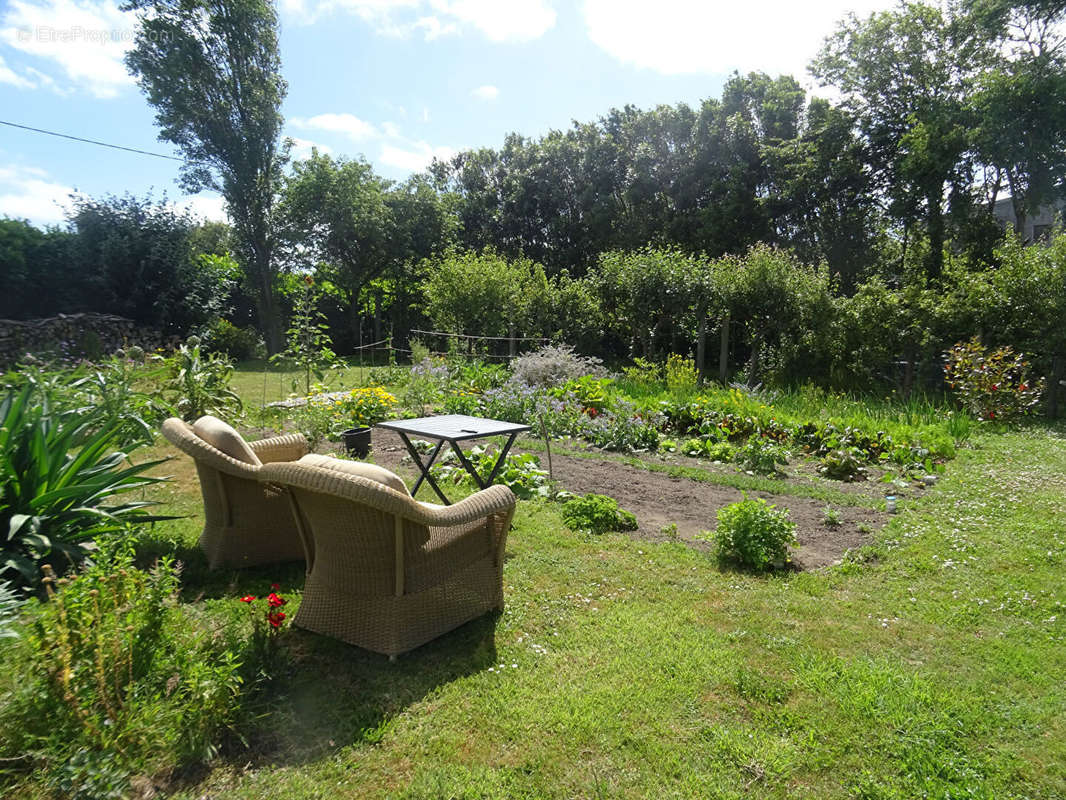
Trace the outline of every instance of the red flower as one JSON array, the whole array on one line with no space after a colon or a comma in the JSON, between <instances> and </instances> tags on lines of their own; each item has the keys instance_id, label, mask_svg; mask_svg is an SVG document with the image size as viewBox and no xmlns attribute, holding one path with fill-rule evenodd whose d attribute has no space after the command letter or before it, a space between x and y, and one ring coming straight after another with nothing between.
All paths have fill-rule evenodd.
<instances>
[{"instance_id":1,"label":"red flower","mask_svg":"<svg viewBox=\"0 0 1066 800\"><path fill-rule=\"evenodd\" d=\"M1028 387L1025 383L1021 383L1019 387L1019 391L1026 391Z\"/></svg>"},{"instance_id":2,"label":"red flower","mask_svg":"<svg viewBox=\"0 0 1066 800\"><path fill-rule=\"evenodd\" d=\"M999 387L998 384L992 384L991 389L993 391L997 391Z\"/></svg>"},{"instance_id":3,"label":"red flower","mask_svg":"<svg viewBox=\"0 0 1066 800\"><path fill-rule=\"evenodd\" d=\"M277 611L268 613L267 618L270 625L275 629L279 628L282 622L287 617L284 612Z\"/></svg>"},{"instance_id":4,"label":"red flower","mask_svg":"<svg viewBox=\"0 0 1066 800\"><path fill-rule=\"evenodd\" d=\"M281 606L286 604L287 601L272 591L267 598L268 603L271 608L277 608Z\"/></svg>"},{"instance_id":5,"label":"red flower","mask_svg":"<svg viewBox=\"0 0 1066 800\"><path fill-rule=\"evenodd\" d=\"M251 595L247 595L239 599L244 603L249 603L254 602L257 598Z\"/></svg>"},{"instance_id":6,"label":"red flower","mask_svg":"<svg viewBox=\"0 0 1066 800\"><path fill-rule=\"evenodd\" d=\"M276 583L272 583L270 587L272 591L276 591L280 589L280 584Z\"/></svg>"}]
</instances>

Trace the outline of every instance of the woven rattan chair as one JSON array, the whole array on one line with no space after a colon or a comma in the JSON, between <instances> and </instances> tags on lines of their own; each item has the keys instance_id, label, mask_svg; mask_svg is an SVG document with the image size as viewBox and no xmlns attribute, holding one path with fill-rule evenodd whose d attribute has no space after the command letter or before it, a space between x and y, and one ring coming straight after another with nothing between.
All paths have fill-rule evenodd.
<instances>
[{"instance_id":1,"label":"woven rattan chair","mask_svg":"<svg viewBox=\"0 0 1066 800\"><path fill-rule=\"evenodd\" d=\"M294 619L295 625L392 657L415 648L503 604L502 567L505 543L517 501L508 487L495 485L448 507L425 504L373 480L306 463L263 465L260 478L288 488L293 500L293 512L307 544L307 577L300 607Z\"/></svg>"},{"instance_id":2,"label":"woven rattan chair","mask_svg":"<svg viewBox=\"0 0 1066 800\"><path fill-rule=\"evenodd\" d=\"M289 500L283 493L259 481L260 466L242 462L222 452L198 436L190 425L176 417L163 422L162 433L173 444L194 459L203 497L205 523L199 542L210 567L243 567L300 560L305 557L304 547L291 513ZM308 452L307 440L300 434L290 434L248 443L251 449L263 464L296 460Z\"/></svg>"}]
</instances>

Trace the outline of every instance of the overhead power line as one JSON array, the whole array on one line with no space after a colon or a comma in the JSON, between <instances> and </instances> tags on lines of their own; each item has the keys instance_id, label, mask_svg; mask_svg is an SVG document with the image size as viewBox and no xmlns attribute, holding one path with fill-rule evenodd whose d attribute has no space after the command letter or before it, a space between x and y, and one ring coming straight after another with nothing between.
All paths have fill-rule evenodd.
<instances>
[{"instance_id":1,"label":"overhead power line","mask_svg":"<svg viewBox=\"0 0 1066 800\"><path fill-rule=\"evenodd\" d=\"M0 125L4 125L33 132L114 149L170 160L184 162L183 158L138 149L109 143L92 139L84 138L29 126L7 121L0 119Z\"/></svg>"}]
</instances>

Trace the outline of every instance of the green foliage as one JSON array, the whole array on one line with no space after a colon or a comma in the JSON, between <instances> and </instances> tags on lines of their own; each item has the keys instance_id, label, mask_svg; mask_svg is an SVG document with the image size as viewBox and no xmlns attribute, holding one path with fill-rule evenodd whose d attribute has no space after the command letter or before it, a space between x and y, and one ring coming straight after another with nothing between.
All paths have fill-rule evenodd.
<instances>
[{"instance_id":1,"label":"green foliage","mask_svg":"<svg viewBox=\"0 0 1066 800\"><path fill-rule=\"evenodd\" d=\"M698 373L694 361L675 354L670 354L667 359L664 368L665 381L668 391L676 397L688 397L698 389Z\"/></svg>"},{"instance_id":2,"label":"green foliage","mask_svg":"<svg viewBox=\"0 0 1066 800\"><path fill-rule=\"evenodd\" d=\"M831 450L822 457L819 463L818 472L825 477L835 480L851 482L849 481L866 480L866 470L857 448L852 447Z\"/></svg>"},{"instance_id":3,"label":"green foliage","mask_svg":"<svg viewBox=\"0 0 1066 800\"><path fill-rule=\"evenodd\" d=\"M163 391L169 402L181 418L191 422L208 413L223 418L242 409L241 399L229 388L234 365L226 356L216 353L202 353L199 341L196 337L191 337L165 361L168 372Z\"/></svg>"},{"instance_id":4,"label":"green foliage","mask_svg":"<svg viewBox=\"0 0 1066 800\"><path fill-rule=\"evenodd\" d=\"M0 576L33 588L41 579L40 565L50 561L60 572L83 562L93 539L128 530L129 525L156 520L144 510L149 503L141 499L120 501L118 497L161 481L143 474L161 462L128 463L128 454L118 449L124 420L111 417L100 406L65 410L54 408L48 396L31 383L17 391L9 390L0 402L0 528L7 532L0 556Z\"/></svg>"},{"instance_id":5,"label":"green foliage","mask_svg":"<svg viewBox=\"0 0 1066 800\"><path fill-rule=\"evenodd\" d=\"M620 508L616 500L608 496L596 494L588 494L568 500L562 507L563 520L570 529L576 531L585 531L595 534L600 534L612 531L630 531L638 529L636 517L630 512Z\"/></svg>"},{"instance_id":6,"label":"green foliage","mask_svg":"<svg viewBox=\"0 0 1066 800\"><path fill-rule=\"evenodd\" d=\"M554 387L562 383L586 377L599 379L607 376L600 359L592 356L584 356L577 354L571 345L547 345L535 351L521 355L512 362L512 382L535 387Z\"/></svg>"},{"instance_id":7,"label":"green foliage","mask_svg":"<svg viewBox=\"0 0 1066 800\"><path fill-rule=\"evenodd\" d=\"M1046 386L1043 378L1029 379L1029 363L1021 354L1017 354L1009 347L1003 347L990 351L975 338L968 342L956 344L947 354L944 370L948 386L953 389L962 405L978 419L1008 423L1034 411L1039 403Z\"/></svg>"},{"instance_id":8,"label":"green foliage","mask_svg":"<svg viewBox=\"0 0 1066 800\"><path fill-rule=\"evenodd\" d=\"M622 371L627 390L643 393L653 392L660 388L662 379L663 370L661 365L636 356L632 366L624 367Z\"/></svg>"},{"instance_id":9,"label":"green foliage","mask_svg":"<svg viewBox=\"0 0 1066 800\"><path fill-rule=\"evenodd\" d=\"M735 459L744 469L762 475L770 475L776 473L778 465L788 465L788 452L783 448L770 442L753 435L747 441L744 445L736 451Z\"/></svg>"},{"instance_id":10,"label":"green foliage","mask_svg":"<svg viewBox=\"0 0 1066 800\"><path fill-rule=\"evenodd\" d=\"M823 518L823 524L828 527L839 527L842 523L842 517L840 511L831 507L827 506L822 510Z\"/></svg>"},{"instance_id":11,"label":"green foliage","mask_svg":"<svg viewBox=\"0 0 1066 800\"><path fill-rule=\"evenodd\" d=\"M717 546L720 559L735 562L760 572L773 567L780 568L789 560L788 546L796 544L795 533L796 525L788 520L788 510L779 510L773 505L760 498L752 500L745 497L744 500L722 507L717 513L718 524L711 537Z\"/></svg>"},{"instance_id":12,"label":"green foliage","mask_svg":"<svg viewBox=\"0 0 1066 800\"><path fill-rule=\"evenodd\" d=\"M609 410L611 405L610 393L613 382L611 378L596 378L588 375L569 380L562 386L553 391L553 395L560 398L564 397L569 393L575 398L585 412L591 416L595 416Z\"/></svg>"},{"instance_id":13,"label":"green foliage","mask_svg":"<svg viewBox=\"0 0 1066 800\"><path fill-rule=\"evenodd\" d=\"M337 358L333 350L325 317L317 307L317 297L312 276L304 277L303 285L298 293L287 335L287 344L284 351L271 357L271 362L285 362L294 364L303 378L302 392L306 396L310 394L313 376L319 382L324 380L326 371L336 364ZM299 377L293 377L293 392L299 390Z\"/></svg>"},{"instance_id":14,"label":"green foliage","mask_svg":"<svg viewBox=\"0 0 1066 800\"><path fill-rule=\"evenodd\" d=\"M98 563L72 579L46 580L48 603L31 603L24 613L28 623L23 634L3 656L6 670L16 670L3 679L6 701L0 712L0 753L6 760L32 752L35 775L64 796L91 798L128 796L130 775L149 774L209 758L216 752L222 736L239 721L241 695L260 665L246 655L247 634L230 625L212 632L194 623L177 603L179 571L172 561L160 560L149 572L135 568L130 557L104 555Z\"/></svg>"},{"instance_id":15,"label":"green foliage","mask_svg":"<svg viewBox=\"0 0 1066 800\"><path fill-rule=\"evenodd\" d=\"M281 347L274 291L278 273L273 207L287 153L281 145L282 118L280 108L288 87L280 74L277 13L274 5L264 0L248 0L225 8L206 0L176 3L165 0L127 0L122 9L137 12L138 31L133 48L126 53L126 65L155 110L160 139L173 143L185 157L181 177L183 188L192 191L208 188L219 191L226 200L242 271L257 300L259 317L270 353Z\"/></svg>"},{"instance_id":16,"label":"green foliage","mask_svg":"<svg viewBox=\"0 0 1066 800\"><path fill-rule=\"evenodd\" d=\"M547 471L541 469L539 460L534 454L509 454L496 476L494 483L508 486L519 498L546 497L552 493ZM436 479L450 481L456 485L475 486L474 481L453 451L448 450L435 463L432 471ZM474 446L466 454L469 462L483 479L487 479L500 454L495 448Z\"/></svg>"},{"instance_id":17,"label":"green foliage","mask_svg":"<svg viewBox=\"0 0 1066 800\"><path fill-rule=\"evenodd\" d=\"M621 399L617 399L611 412L582 420L582 424L579 430L581 435L597 446L607 450L616 450L626 452L654 452L658 447L661 436L661 419L659 415L639 411L630 403Z\"/></svg>"},{"instance_id":18,"label":"green foliage","mask_svg":"<svg viewBox=\"0 0 1066 800\"><path fill-rule=\"evenodd\" d=\"M215 352L220 353L235 361L243 361L259 356L263 346L261 337L252 327L240 328L223 318L218 318L212 322L203 338L203 349L208 352Z\"/></svg>"}]
</instances>

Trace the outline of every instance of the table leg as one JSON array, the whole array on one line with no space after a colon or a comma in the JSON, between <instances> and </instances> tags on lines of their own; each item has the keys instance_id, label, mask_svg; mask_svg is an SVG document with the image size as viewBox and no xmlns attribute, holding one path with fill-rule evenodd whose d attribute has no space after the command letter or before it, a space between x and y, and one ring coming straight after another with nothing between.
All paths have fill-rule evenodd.
<instances>
[{"instance_id":1,"label":"table leg","mask_svg":"<svg viewBox=\"0 0 1066 800\"><path fill-rule=\"evenodd\" d=\"M497 475L500 468L503 464L507 456L509 451L517 437L517 432L511 433L507 442L502 449L499 457L488 479L488 485L492 485Z\"/></svg>"},{"instance_id":2,"label":"table leg","mask_svg":"<svg viewBox=\"0 0 1066 800\"><path fill-rule=\"evenodd\" d=\"M410 441L406 433L397 431L414 462L418 467L421 473L414 486L411 493L412 497L416 494L423 480L427 481L431 487L447 506L452 504L444 494L430 474L429 470L440 451L444 441L439 439L431 454L428 463L423 464L421 457Z\"/></svg>"},{"instance_id":3,"label":"table leg","mask_svg":"<svg viewBox=\"0 0 1066 800\"><path fill-rule=\"evenodd\" d=\"M507 442L501 450L500 454L487 479L483 479L477 472L462 450L454 440L449 442L465 469L473 478L480 489L485 489L492 485L512 446L517 436L517 432L511 434Z\"/></svg>"},{"instance_id":4,"label":"table leg","mask_svg":"<svg viewBox=\"0 0 1066 800\"><path fill-rule=\"evenodd\" d=\"M488 487L491 483L485 483L475 469L457 443L452 439L450 443L454 451L465 469L473 478L480 490Z\"/></svg>"}]
</instances>

